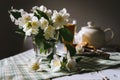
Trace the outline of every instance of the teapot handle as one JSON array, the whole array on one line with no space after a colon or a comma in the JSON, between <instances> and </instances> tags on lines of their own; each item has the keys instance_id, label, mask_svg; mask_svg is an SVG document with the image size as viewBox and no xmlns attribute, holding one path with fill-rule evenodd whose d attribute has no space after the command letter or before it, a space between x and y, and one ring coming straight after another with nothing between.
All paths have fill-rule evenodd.
<instances>
[{"instance_id":1,"label":"teapot handle","mask_svg":"<svg viewBox=\"0 0 120 80\"><path fill-rule=\"evenodd\" d=\"M107 42L111 41L113 39L114 35L113 29L112 31L111 28L106 28L104 31L105 33L110 31L111 33L110 39L107 40Z\"/></svg>"}]
</instances>

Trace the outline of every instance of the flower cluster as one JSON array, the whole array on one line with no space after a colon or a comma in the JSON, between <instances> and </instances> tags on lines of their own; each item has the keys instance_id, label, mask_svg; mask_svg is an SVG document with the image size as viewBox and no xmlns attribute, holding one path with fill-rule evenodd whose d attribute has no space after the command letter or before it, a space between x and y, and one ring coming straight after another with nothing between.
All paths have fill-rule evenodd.
<instances>
[{"instance_id":1,"label":"flower cluster","mask_svg":"<svg viewBox=\"0 0 120 80\"><path fill-rule=\"evenodd\" d=\"M59 71L63 69L65 71L66 70L70 72L77 71L77 64L76 60L72 57L71 57L69 53L67 53L67 57L62 57L64 56L59 57L58 55L54 55L54 57L51 61L50 65L53 72L55 72Z\"/></svg>"},{"instance_id":2,"label":"flower cluster","mask_svg":"<svg viewBox=\"0 0 120 80\"><path fill-rule=\"evenodd\" d=\"M38 6L33 7L31 11L33 12L31 13L29 13L25 11L22 9L19 10L13 9L10 11L10 16L12 21L16 23L15 24L19 26L19 28L23 29L23 32L24 30L26 36L37 35L41 29L44 32L43 35L47 41L48 40L51 39L55 37L55 30L57 30L63 28L66 23L67 25L70 15L70 14L66 12L68 11L64 8L58 12L58 11L55 10L51 11L51 10L46 8L46 7L42 5L43 6L37 7Z\"/></svg>"},{"instance_id":3,"label":"flower cluster","mask_svg":"<svg viewBox=\"0 0 120 80\"><path fill-rule=\"evenodd\" d=\"M50 69L44 67L48 67L44 64L42 64L43 62L42 63L42 58L33 59L33 60L29 62L32 62L28 64L30 72L31 71L38 71L36 70L41 71L46 71L50 72L48 71L54 72L65 71L74 72L78 70L77 65L76 59L70 56L69 52L66 57L64 56L65 57L55 54L54 53L53 58L50 62L50 64L48 64L50 67Z\"/></svg>"}]
</instances>

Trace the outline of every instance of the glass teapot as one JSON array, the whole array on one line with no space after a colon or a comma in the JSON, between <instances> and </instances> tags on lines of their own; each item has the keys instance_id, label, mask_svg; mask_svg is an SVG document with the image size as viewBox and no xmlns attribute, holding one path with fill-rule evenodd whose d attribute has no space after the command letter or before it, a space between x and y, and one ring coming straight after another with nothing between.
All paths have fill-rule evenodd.
<instances>
[{"instance_id":1,"label":"glass teapot","mask_svg":"<svg viewBox=\"0 0 120 80\"><path fill-rule=\"evenodd\" d=\"M101 48L102 47L111 40L113 39L114 35L113 30L112 32L111 28L107 28L104 30L100 29L100 28L95 26L93 23L94 22L88 22L87 24L89 25L85 27L82 27L80 31L79 31L77 35L79 37L77 37L79 41L79 43L86 42L89 44L87 45L94 46L96 48ZM108 40L106 40L106 32L107 32L110 31L111 33L112 34L108 36L110 36Z\"/></svg>"}]
</instances>

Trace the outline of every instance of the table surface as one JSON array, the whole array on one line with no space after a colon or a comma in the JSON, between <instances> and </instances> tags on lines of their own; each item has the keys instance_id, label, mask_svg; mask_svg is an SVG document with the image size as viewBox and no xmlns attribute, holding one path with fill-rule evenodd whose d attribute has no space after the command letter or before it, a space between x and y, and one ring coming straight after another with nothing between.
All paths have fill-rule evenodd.
<instances>
[{"instance_id":1,"label":"table surface","mask_svg":"<svg viewBox=\"0 0 120 80\"><path fill-rule=\"evenodd\" d=\"M34 55L33 50L34 49L30 49L30 50L20 53L17 55L11 56L11 57L0 60L0 80L37 80L46 79L52 76L56 76L55 75L57 76L61 74L62 73L56 74L50 72L49 74L45 75L43 74L45 73L37 72L29 72L28 68L28 64L27 64L30 58L31 59L32 59ZM54 80L120 80L120 65L119 67L110 69L107 69L99 71L84 73L77 74L66 76L59 77L55 78L51 78ZM41 75L43 76L40 76Z\"/></svg>"}]
</instances>

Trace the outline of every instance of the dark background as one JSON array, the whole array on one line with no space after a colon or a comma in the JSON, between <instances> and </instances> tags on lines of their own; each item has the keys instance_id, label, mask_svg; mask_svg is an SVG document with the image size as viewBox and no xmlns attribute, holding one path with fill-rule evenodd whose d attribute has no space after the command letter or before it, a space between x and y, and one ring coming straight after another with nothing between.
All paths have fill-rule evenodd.
<instances>
[{"instance_id":1,"label":"dark background","mask_svg":"<svg viewBox=\"0 0 120 80\"><path fill-rule=\"evenodd\" d=\"M15 33L17 26L14 25L14 23L12 23L9 17L8 10L10 10L11 6L12 6L17 9L21 9L22 8L26 10L26 11L30 11L31 8L36 5L37 6L44 5L48 8L54 10L54 9L59 10L63 8L66 8L71 15L72 18L77 20L77 31L79 31L82 26L86 26L86 23L89 21L94 21L96 25L96 26L100 26L103 30L104 29L108 27L109 27L113 30L115 35L113 40L108 44L111 45L120 45L120 25L120 4L118 1L120 0L0 0L0 59L14 55L32 48L32 45L30 37L29 39L28 37L27 41L23 41L23 37L22 36Z\"/></svg>"}]
</instances>

